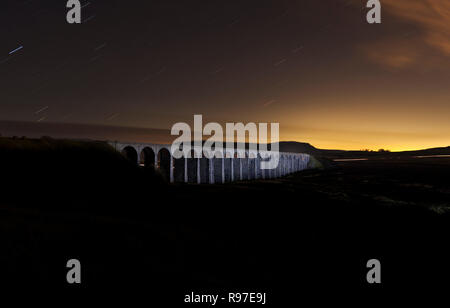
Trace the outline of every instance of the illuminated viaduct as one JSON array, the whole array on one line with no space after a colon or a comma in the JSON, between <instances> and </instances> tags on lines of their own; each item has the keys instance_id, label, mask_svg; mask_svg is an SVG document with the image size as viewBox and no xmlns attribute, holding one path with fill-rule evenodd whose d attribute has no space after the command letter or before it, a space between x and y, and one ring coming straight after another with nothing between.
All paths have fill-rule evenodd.
<instances>
[{"instance_id":1,"label":"illuminated viaduct","mask_svg":"<svg viewBox=\"0 0 450 308\"><path fill-rule=\"evenodd\" d=\"M238 158L239 150L224 148L221 152L228 154L230 158L208 158L204 157L198 158L173 158L171 154L171 145L142 143L108 142L110 145L134 163L142 166L153 167L161 172L166 179L171 182L199 183L223 183L241 180L264 179L277 178L295 172L307 169L310 158L308 154L280 152L278 168L273 169L260 169L262 159L258 151L245 150L245 158ZM192 154L194 154L196 148L192 148ZM196 152L201 152L201 149Z\"/></svg>"}]
</instances>

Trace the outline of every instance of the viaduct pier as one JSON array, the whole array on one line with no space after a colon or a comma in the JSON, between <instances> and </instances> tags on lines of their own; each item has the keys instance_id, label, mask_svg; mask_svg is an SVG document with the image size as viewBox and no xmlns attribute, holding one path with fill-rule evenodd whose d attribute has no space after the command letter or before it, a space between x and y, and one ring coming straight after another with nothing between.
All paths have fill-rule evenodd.
<instances>
[{"instance_id":1,"label":"viaduct pier","mask_svg":"<svg viewBox=\"0 0 450 308\"><path fill-rule=\"evenodd\" d=\"M121 153L132 162L142 166L153 167L161 172L166 179L171 182L179 182L205 184L223 183L242 180L263 179L268 179L280 177L295 172L307 169L310 158L309 154L296 153L278 152L279 162L277 167L273 169L262 169L261 165L265 153L274 153L249 150L240 150L233 148L224 148L218 157L208 158L200 155L202 149L192 148L191 158L174 158L171 153L171 145L165 144L139 143L113 142L108 142L113 148Z\"/></svg>"}]
</instances>

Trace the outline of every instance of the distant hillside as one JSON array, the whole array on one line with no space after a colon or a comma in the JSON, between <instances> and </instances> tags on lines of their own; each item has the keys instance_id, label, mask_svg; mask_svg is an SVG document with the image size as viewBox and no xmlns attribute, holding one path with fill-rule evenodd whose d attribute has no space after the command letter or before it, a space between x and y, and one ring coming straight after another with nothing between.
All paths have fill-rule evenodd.
<instances>
[{"instance_id":1,"label":"distant hillside","mask_svg":"<svg viewBox=\"0 0 450 308\"><path fill-rule=\"evenodd\" d=\"M411 151L394 152L380 151L382 152L374 151L356 151L338 150L334 150L318 149L307 143L287 142L280 142L280 151L295 152L300 152L309 154L313 155L318 158L327 158L331 159L346 158L378 157L395 156L417 156L440 155L450 155L450 147L442 147Z\"/></svg>"},{"instance_id":2,"label":"distant hillside","mask_svg":"<svg viewBox=\"0 0 450 308\"><path fill-rule=\"evenodd\" d=\"M409 151L401 152L402 154L415 155L419 156L420 155L450 155L450 146L446 147L443 147L427 149L423 150L413 151Z\"/></svg>"},{"instance_id":3,"label":"distant hillside","mask_svg":"<svg viewBox=\"0 0 450 308\"><path fill-rule=\"evenodd\" d=\"M49 136L56 139L100 140L112 140L142 142L150 142L162 144L171 143L176 136L170 136L170 130L164 129L141 128L135 127L127 127L100 125L66 123L36 122L4 121L0 121L0 136L7 137L11 137L16 136L20 137L25 136L28 138L40 138L43 136Z\"/></svg>"},{"instance_id":4,"label":"distant hillside","mask_svg":"<svg viewBox=\"0 0 450 308\"><path fill-rule=\"evenodd\" d=\"M374 157L392 155L396 156L401 155L415 156L428 155L450 155L450 147L442 147L411 151L395 152L390 152L384 151L380 152L376 151L359 151L337 150L319 149L315 147L308 143L296 142L280 142L279 146L281 152L306 153L314 156L320 158L341 158L364 157Z\"/></svg>"},{"instance_id":5,"label":"distant hillside","mask_svg":"<svg viewBox=\"0 0 450 308\"><path fill-rule=\"evenodd\" d=\"M310 144L309 143L295 142L280 142L279 147L280 145L280 151L283 152L304 153L314 155L320 152L321 151Z\"/></svg>"},{"instance_id":6,"label":"distant hillside","mask_svg":"<svg viewBox=\"0 0 450 308\"><path fill-rule=\"evenodd\" d=\"M124 127L100 125L75 124L65 123L45 123L10 121L0 121L0 136L8 137L17 136L25 136L28 138L40 138L43 136L49 136L53 138L85 140L110 140L157 143L164 144L169 144L178 136L172 136L169 129L156 129L132 127ZM304 153L312 155L318 158L327 158L331 159L340 158L365 157L375 157L389 155L450 155L450 147L435 148L415 151L395 152L391 153L385 152L352 151L319 149L307 143L288 141L283 141L279 143L281 152Z\"/></svg>"}]
</instances>

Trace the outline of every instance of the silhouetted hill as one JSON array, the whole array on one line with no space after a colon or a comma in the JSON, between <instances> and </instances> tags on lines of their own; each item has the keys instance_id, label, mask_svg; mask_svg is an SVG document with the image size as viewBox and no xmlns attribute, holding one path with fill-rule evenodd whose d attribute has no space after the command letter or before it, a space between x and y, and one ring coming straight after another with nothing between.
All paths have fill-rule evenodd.
<instances>
[{"instance_id":1,"label":"silhouetted hill","mask_svg":"<svg viewBox=\"0 0 450 308\"><path fill-rule=\"evenodd\" d=\"M307 153L319 158L343 158L364 157L397 156L417 156L440 155L450 155L450 146L446 147L442 147L419 150L409 151L394 152L384 151L359 151L337 150L320 149L316 148L308 143L294 142L280 142L280 151L284 152Z\"/></svg>"},{"instance_id":2,"label":"silhouetted hill","mask_svg":"<svg viewBox=\"0 0 450 308\"><path fill-rule=\"evenodd\" d=\"M132 188L139 189L162 182L162 178L151 168L138 168L132 163L106 143L97 141L59 140L48 137L38 139L16 138L8 138L0 137L0 169L2 173L2 201L30 201L30 206L36 198L42 199L41 206L56 205L64 204L66 209L76 200L93 197L100 198L104 201L99 204L108 206L108 200L115 199L115 192ZM129 178L137 179L136 184L130 184Z\"/></svg>"},{"instance_id":3,"label":"silhouetted hill","mask_svg":"<svg viewBox=\"0 0 450 308\"><path fill-rule=\"evenodd\" d=\"M450 147L442 147L440 148L434 148L421 150L409 151L394 152L382 151L381 152L375 151L355 151L333 150L318 150L314 155L319 158L339 159L348 158L346 159L357 158L372 158L393 157L416 156L444 155L450 155Z\"/></svg>"},{"instance_id":4,"label":"silhouetted hill","mask_svg":"<svg viewBox=\"0 0 450 308\"><path fill-rule=\"evenodd\" d=\"M19 136L25 136L28 138L40 138L43 136L49 136L53 138L72 139L111 140L138 142L149 142L163 144L170 143L176 136L170 136L170 130L164 129L159 129L132 127L128 127L101 125L66 123L38 122L12 121L0 121L0 136L8 137Z\"/></svg>"},{"instance_id":5,"label":"silhouetted hill","mask_svg":"<svg viewBox=\"0 0 450 308\"><path fill-rule=\"evenodd\" d=\"M39 138L43 136L50 136L54 138L84 139L95 140L112 140L136 142L144 142L165 144L169 144L178 136L172 136L169 129L157 129L133 127L125 127L101 125L74 124L72 123L45 123L10 121L0 121L0 136L25 136L28 138ZM281 152L306 153L312 155L320 159L327 158L332 159L341 158L366 157L377 157L389 155L450 155L450 147L445 147L403 152L381 152L355 151L319 149L308 143L289 141L281 141L279 144ZM249 147L247 142L246 147Z\"/></svg>"},{"instance_id":6,"label":"silhouetted hill","mask_svg":"<svg viewBox=\"0 0 450 308\"><path fill-rule=\"evenodd\" d=\"M450 155L450 146L446 147L432 148L429 149L413 151L405 151L400 153L414 155L420 156L418 155Z\"/></svg>"},{"instance_id":7,"label":"silhouetted hill","mask_svg":"<svg viewBox=\"0 0 450 308\"><path fill-rule=\"evenodd\" d=\"M321 151L308 143L296 142L289 141L287 142L282 141L279 145L280 147L280 151L283 152L304 153L305 153L309 154L314 155Z\"/></svg>"}]
</instances>

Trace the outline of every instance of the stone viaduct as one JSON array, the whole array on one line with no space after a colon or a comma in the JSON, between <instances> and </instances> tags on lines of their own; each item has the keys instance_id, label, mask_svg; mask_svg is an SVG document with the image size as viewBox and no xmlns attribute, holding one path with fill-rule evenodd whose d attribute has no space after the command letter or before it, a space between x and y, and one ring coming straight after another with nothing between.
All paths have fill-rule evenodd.
<instances>
[{"instance_id":1,"label":"stone viaduct","mask_svg":"<svg viewBox=\"0 0 450 308\"><path fill-rule=\"evenodd\" d=\"M166 179L171 182L202 183L225 183L240 180L267 179L280 177L295 172L307 169L310 158L309 154L279 152L279 163L276 169L260 169L262 159L261 152L249 150L245 150L245 159L244 154L235 149L224 148L222 154L229 154L223 158L205 158L207 157L193 158L200 156L201 150L192 149L192 158L182 158L176 159L171 156L171 145L143 143L108 142L109 144L130 160L135 163L142 166L153 167L161 172Z\"/></svg>"}]
</instances>

